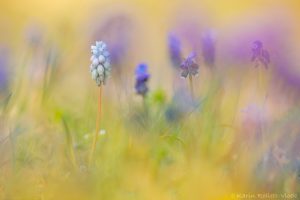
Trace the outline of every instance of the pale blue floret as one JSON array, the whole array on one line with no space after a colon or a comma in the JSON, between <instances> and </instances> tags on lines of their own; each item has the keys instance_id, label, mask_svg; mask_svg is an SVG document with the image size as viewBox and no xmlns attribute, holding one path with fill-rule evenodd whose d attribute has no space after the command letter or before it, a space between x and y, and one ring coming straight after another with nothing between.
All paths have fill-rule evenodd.
<instances>
[{"instance_id":1,"label":"pale blue floret","mask_svg":"<svg viewBox=\"0 0 300 200\"><path fill-rule=\"evenodd\" d=\"M91 46L91 51L92 55L90 59L91 60L90 71L92 74L92 79L95 80L97 85L99 86L103 84L105 84L107 78L109 77L111 69L110 59L110 55L107 49L107 45L103 42L101 41L97 41L96 44Z\"/></svg>"},{"instance_id":2,"label":"pale blue floret","mask_svg":"<svg viewBox=\"0 0 300 200\"><path fill-rule=\"evenodd\" d=\"M107 51L104 51L103 54L105 57L109 57L110 55L111 54Z\"/></svg>"},{"instance_id":3,"label":"pale blue floret","mask_svg":"<svg viewBox=\"0 0 300 200\"><path fill-rule=\"evenodd\" d=\"M110 64L107 60L103 65L105 69L110 69Z\"/></svg>"},{"instance_id":4,"label":"pale blue floret","mask_svg":"<svg viewBox=\"0 0 300 200\"><path fill-rule=\"evenodd\" d=\"M98 60L98 63L102 63L105 62L105 56L103 55L99 55L98 59L96 58L94 58Z\"/></svg>"}]
</instances>

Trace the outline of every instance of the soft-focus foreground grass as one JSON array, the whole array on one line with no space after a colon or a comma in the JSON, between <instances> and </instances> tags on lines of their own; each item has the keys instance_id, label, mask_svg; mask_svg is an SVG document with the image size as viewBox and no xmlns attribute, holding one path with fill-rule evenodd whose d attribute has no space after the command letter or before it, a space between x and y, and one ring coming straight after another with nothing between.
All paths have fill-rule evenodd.
<instances>
[{"instance_id":1,"label":"soft-focus foreground grass","mask_svg":"<svg viewBox=\"0 0 300 200\"><path fill-rule=\"evenodd\" d=\"M155 90L149 95L147 105L149 110L145 111L141 99L127 99L127 103L116 103L112 101L107 90L104 95L102 128L107 132L100 136L97 145L94 164L88 169L87 165L88 151L90 147L94 126L96 103L95 95L83 97L80 101L70 103L58 101L59 96L48 94L49 98L43 99L45 91L40 89L32 89L30 94L12 96L7 102L2 104L2 119L6 121L1 130L6 130L8 138L1 142L1 152L3 156L1 170L1 198L6 199L184 199L235 199L232 195L236 192L242 193L271 191L275 192L295 192L296 177L292 175L286 175L282 180L275 179L270 183L265 180L260 180L255 171L260 159L267 148L278 136L277 132L281 132L287 122L282 121L276 126L271 135L264 131L268 138L267 142L262 143L238 133L244 129L238 127L238 105L241 99L239 93L230 93L231 89L226 89L226 84L220 84L219 77L215 76L208 80L199 106L187 113L181 120L174 122L166 122L164 113L168 99L162 90ZM72 160L70 148L74 149L76 164ZM35 102L29 99L35 97ZM110 85L115 84L112 79Z\"/></svg>"},{"instance_id":2,"label":"soft-focus foreground grass","mask_svg":"<svg viewBox=\"0 0 300 200\"><path fill-rule=\"evenodd\" d=\"M251 162L243 163L241 158L238 162L226 157L228 150L221 135L224 130L220 125L217 115L217 102L210 102L203 106L203 111L201 115L197 112L191 114L179 124L168 124L159 118L162 113L149 113L151 118L144 127L140 127L127 118L121 112L129 112L116 108L120 105L107 104L109 100L106 97L103 115L103 125L106 131L106 135L101 135L98 142L94 165L87 170L87 156L91 141L90 136L93 130L92 126L95 115L95 101L86 100L83 104L87 105L82 113L75 113L52 104L36 105L30 113L26 112L19 114L30 120L34 116L34 122L29 123L25 120L6 119L11 128L9 142L5 143L6 149L5 154L10 158L1 170L1 194L3 199L14 199L15 197L23 199L145 199L197 199L201 197L207 199L228 199L233 188L241 190L249 189L247 184L250 178L249 170L253 167ZM76 159L76 167L72 164L66 136L68 130L73 137ZM212 94L211 98L215 99L217 94ZM61 124L64 118L66 125ZM237 162L232 170L233 162ZM153 110L158 108L153 105ZM216 112L211 112L212 108Z\"/></svg>"}]
</instances>

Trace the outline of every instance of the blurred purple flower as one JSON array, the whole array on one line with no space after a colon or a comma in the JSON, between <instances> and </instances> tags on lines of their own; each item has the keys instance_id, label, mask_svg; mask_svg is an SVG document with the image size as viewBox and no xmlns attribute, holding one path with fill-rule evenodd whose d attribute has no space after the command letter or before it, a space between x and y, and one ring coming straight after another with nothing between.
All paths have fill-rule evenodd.
<instances>
[{"instance_id":1,"label":"blurred purple flower","mask_svg":"<svg viewBox=\"0 0 300 200\"><path fill-rule=\"evenodd\" d=\"M148 72L148 66L146 64L142 63L138 65L135 71L136 79L135 87L137 94L144 96L146 95L149 89L148 90L147 82L150 76L150 74Z\"/></svg>"},{"instance_id":2,"label":"blurred purple flower","mask_svg":"<svg viewBox=\"0 0 300 200\"><path fill-rule=\"evenodd\" d=\"M195 52L192 52L182 63L180 67L181 67L182 70L181 77L186 78L188 76L194 76L198 75L199 71L199 67L197 63L196 64L195 59L196 55Z\"/></svg>"},{"instance_id":3,"label":"blurred purple flower","mask_svg":"<svg viewBox=\"0 0 300 200\"><path fill-rule=\"evenodd\" d=\"M297 69L297 60L288 55L282 54L276 54L276 56L273 61L275 68L276 72L275 70L277 76L275 81L277 81L273 83L276 84L278 83L278 80L282 80L286 85L297 90L298 91L300 91L300 74Z\"/></svg>"},{"instance_id":4,"label":"blurred purple flower","mask_svg":"<svg viewBox=\"0 0 300 200\"><path fill-rule=\"evenodd\" d=\"M255 67L257 67L261 64L262 64L266 67L264 68L268 68L268 64L270 63L270 57L268 51L263 48L263 43L261 41L257 40L253 42L252 53L253 53L252 56L251 61L254 62L255 62Z\"/></svg>"},{"instance_id":5,"label":"blurred purple flower","mask_svg":"<svg viewBox=\"0 0 300 200\"><path fill-rule=\"evenodd\" d=\"M201 26L201 22L200 24L199 20L195 20L194 16L183 16L183 18L177 20L176 25L177 23L176 27L172 28L174 29L176 34L184 44L184 46L186 46L193 51L198 52L196 53L200 52L201 42L200 37L201 39L201 33L202 31Z\"/></svg>"},{"instance_id":6,"label":"blurred purple flower","mask_svg":"<svg viewBox=\"0 0 300 200\"><path fill-rule=\"evenodd\" d=\"M259 47L254 42L259 39L263 44L263 49L268 51L268 53L272 53L271 57L273 64L277 55L284 54L286 53L285 49L288 43L288 38L291 34L291 29L292 29L290 21L286 16L273 16L278 18L275 20L261 17L264 22L259 22L260 17L256 17L255 20L252 17L247 20L242 20L228 28L228 32L224 32L219 36L224 37L219 42L218 56L222 62L220 65L231 67L248 68L249 66L254 64L251 59ZM258 49L258 53L253 57L260 58L262 54L261 55ZM267 64L270 65L266 59L265 53L262 57ZM259 62L263 68L264 64L259 61ZM251 49L253 44L253 50ZM260 55L259 57L256 55Z\"/></svg>"},{"instance_id":7,"label":"blurred purple flower","mask_svg":"<svg viewBox=\"0 0 300 200\"><path fill-rule=\"evenodd\" d=\"M181 43L179 39L173 34L171 32L168 37L168 43L169 55L173 65L175 68L179 68L182 60L181 47Z\"/></svg>"},{"instance_id":8,"label":"blurred purple flower","mask_svg":"<svg viewBox=\"0 0 300 200\"><path fill-rule=\"evenodd\" d=\"M6 49L4 48L0 48L0 93L6 91L9 83L9 77L7 69L8 67L8 53Z\"/></svg>"},{"instance_id":9,"label":"blurred purple flower","mask_svg":"<svg viewBox=\"0 0 300 200\"><path fill-rule=\"evenodd\" d=\"M133 27L131 18L130 18L125 14L122 13L120 14L110 16L106 19L103 22L100 26L96 28L93 40L98 40L96 39L100 38L105 41L109 47L110 54L111 64L117 68L123 66L124 64L124 59L126 56L130 47L131 32Z\"/></svg>"},{"instance_id":10,"label":"blurred purple flower","mask_svg":"<svg viewBox=\"0 0 300 200\"><path fill-rule=\"evenodd\" d=\"M214 66L215 62L215 40L213 36L212 32L206 32L202 37L202 53L204 60L205 64L209 66Z\"/></svg>"}]
</instances>

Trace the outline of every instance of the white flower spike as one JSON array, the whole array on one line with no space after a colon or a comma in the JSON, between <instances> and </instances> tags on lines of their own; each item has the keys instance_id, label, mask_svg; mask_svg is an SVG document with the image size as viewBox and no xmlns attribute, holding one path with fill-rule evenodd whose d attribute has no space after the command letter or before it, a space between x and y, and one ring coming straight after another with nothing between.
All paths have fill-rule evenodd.
<instances>
[{"instance_id":1,"label":"white flower spike","mask_svg":"<svg viewBox=\"0 0 300 200\"><path fill-rule=\"evenodd\" d=\"M100 86L105 84L108 77L109 77L111 69L110 59L110 55L108 51L107 46L103 41L96 41L96 44L91 46L91 51L92 55L90 61L91 59L90 71L92 75L92 79L95 80L97 85Z\"/></svg>"}]
</instances>

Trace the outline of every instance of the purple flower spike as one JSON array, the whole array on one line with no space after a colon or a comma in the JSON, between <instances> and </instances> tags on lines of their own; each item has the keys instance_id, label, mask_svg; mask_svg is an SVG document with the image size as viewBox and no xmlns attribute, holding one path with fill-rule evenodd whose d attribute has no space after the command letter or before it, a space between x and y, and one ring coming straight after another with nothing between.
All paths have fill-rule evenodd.
<instances>
[{"instance_id":1,"label":"purple flower spike","mask_svg":"<svg viewBox=\"0 0 300 200\"><path fill-rule=\"evenodd\" d=\"M147 94L148 90L147 82L150 76L150 74L148 72L148 66L146 64L142 63L138 65L135 71L136 79L135 87L137 94L144 96Z\"/></svg>"},{"instance_id":2,"label":"purple flower spike","mask_svg":"<svg viewBox=\"0 0 300 200\"><path fill-rule=\"evenodd\" d=\"M214 66L215 60L215 42L214 35L210 32L208 32L204 34L202 38L202 52L205 64L209 66Z\"/></svg>"},{"instance_id":3,"label":"purple flower spike","mask_svg":"<svg viewBox=\"0 0 300 200\"><path fill-rule=\"evenodd\" d=\"M251 61L254 62L255 62L255 67L257 67L261 64L262 64L266 67L264 68L268 68L268 64L270 63L270 57L268 51L263 48L263 43L261 41L257 40L253 42L252 53L253 51L253 53Z\"/></svg>"},{"instance_id":4,"label":"purple flower spike","mask_svg":"<svg viewBox=\"0 0 300 200\"><path fill-rule=\"evenodd\" d=\"M8 88L9 84L9 75L8 71L9 59L9 55L7 49L1 46L0 47L0 97L2 92L6 92Z\"/></svg>"},{"instance_id":5,"label":"purple flower spike","mask_svg":"<svg viewBox=\"0 0 300 200\"><path fill-rule=\"evenodd\" d=\"M192 52L183 62L180 67L181 67L182 70L181 77L186 78L188 76L194 76L198 75L199 71L199 67L197 63L196 64L195 59L196 55L195 52Z\"/></svg>"},{"instance_id":6,"label":"purple flower spike","mask_svg":"<svg viewBox=\"0 0 300 200\"><path fill-rule=\"evenodd\" d=\"M181 51L181 44L179 39L173 34L169 34L168 39L168 43L169 55L173 65L175 68L179 68L181 63L182 58Z\"/></svg>"}]
</instances>

